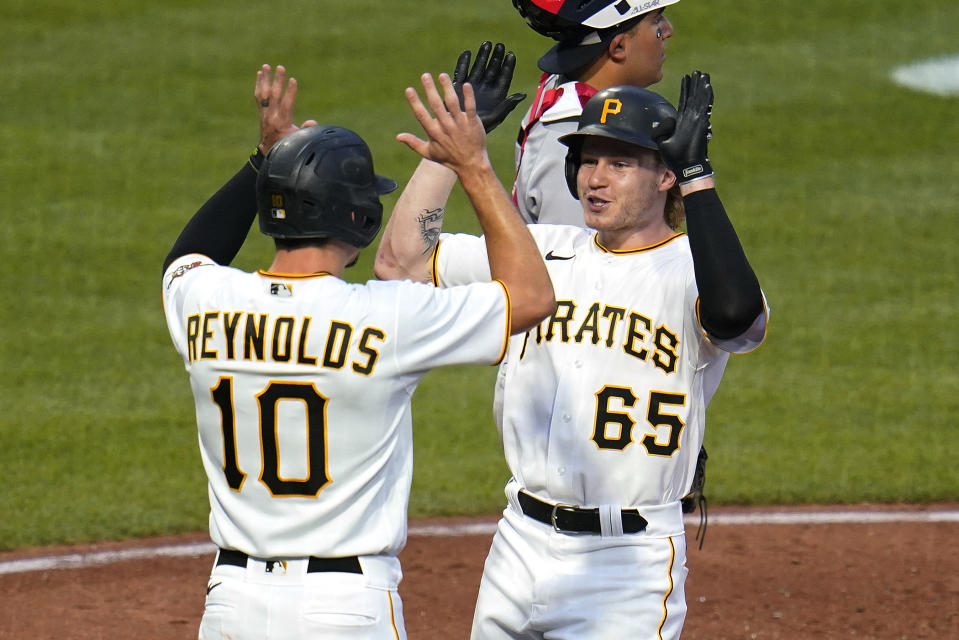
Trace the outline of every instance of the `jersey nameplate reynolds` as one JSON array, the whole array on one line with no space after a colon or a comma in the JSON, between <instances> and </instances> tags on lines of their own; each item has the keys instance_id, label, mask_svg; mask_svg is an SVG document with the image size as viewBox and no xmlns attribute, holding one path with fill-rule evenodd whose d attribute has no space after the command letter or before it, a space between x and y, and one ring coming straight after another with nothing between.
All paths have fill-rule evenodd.
<instances>
[{"instance_id":1,"label":"jersey nameplate reynolds","mask_svg":"<svg viewBox=\"0 0 959 640\"><path fill-rule=\"evenodd\" d=\"M327 329L322 354L310 350L315 343L310 336L312 319L308 317L280 316L269 320L268 314L241 312L210 311L188 316L186 320L187 347L189 362L212 359L267 361L340 369L349 364L353 371L362 375L371 375L379 355L376 345L386 339L385 331L374 327L365 327L359 331L359 339L353 342L354 327L345 322L332 320Z\"/></svg>"}]
</instances>

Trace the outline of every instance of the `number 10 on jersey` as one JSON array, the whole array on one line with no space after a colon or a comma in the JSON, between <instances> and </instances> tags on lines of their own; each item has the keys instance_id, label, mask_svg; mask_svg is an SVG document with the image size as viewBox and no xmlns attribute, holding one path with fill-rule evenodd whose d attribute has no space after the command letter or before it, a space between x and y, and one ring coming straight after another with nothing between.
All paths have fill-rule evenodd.
<instances>
[{"instance_id":1,"label":"number 10 on jersey","mask_svg":"<svg viewBox=\"0 0 959 640\"><path fill-rule=\"evenodd\" d=\"M258 431L263 458L260 480L274 496L316 497L324 486L329 483L326 461L326 447L325 418L328 399L320 394L312 383L300 382L279 382L273 381L260 393L256 395L259 415ZM304 479L285 479L280 476L279 461L279 436L277 430L277 410L280 400L299 401L305 403L307 445L306 450L308 474ZM220 411L224 450L224 471L229 487L238 491L242 487L247 475L239 466L236 444L236 427L234 409L232 377L222 376L211 390L212 399Z\"/></svg>"}]
</instances>

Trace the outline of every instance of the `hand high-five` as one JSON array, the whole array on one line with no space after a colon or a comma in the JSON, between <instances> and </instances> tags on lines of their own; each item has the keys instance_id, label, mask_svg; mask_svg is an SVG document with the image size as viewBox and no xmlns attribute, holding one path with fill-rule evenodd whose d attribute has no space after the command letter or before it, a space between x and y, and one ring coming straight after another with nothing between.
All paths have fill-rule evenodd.
<instances>
[{"instance_id":1,"label":"hand high-five","mask_svg":"<svg viewBox=\"0 0 959 640\"><path fill-rule=\"evenodd\" d=\"M711 128L710 119L713 103L713 91L709 74L698 71L683 76L677 118L665 118L653 131L653 135L657 142L665 163L675 174L679 184L709 176L713 173L708 156L708 142L711 137Z\"/></svg>"},{"instance_id":2,"label":"hand high-five","mask_svg":"<svg viewBox=\"0 0 959 640\"><path fill-rule=\"evenodd\" d=\"M477 113L473 87L467 83L463 88L463 109L449 74L441 73L438 78L444 94L441 98L433 78L428 72L420 77L429 109L423 104L417 91L411 87L406 88L405 95L413 113L429 139L423 140L410 133L402 133L397 136L397 140L404 143L424 158L444 165L458 173L488 164L489 160L486 150L486 138L483 125Z\"/></svg>"},{"instance_id":3,"label":"hand high-five","mask_svg":"<svg viewBox=\"0 0 959 640\"><path fill-rule=\"evenodd\" d=\"M260 118L260 141L258 145L259 150L265 155L279 139L301 128L293 124L292 117L298 85L296 79L292 77L286 80L286 70L282 65L278 65L272 77L270 65L264 63L257 73L254 95ZM301 127L314 126L318 123L314 120L306 120Z\"/></svg>"},{"instance_id":4,"label":"hand high-five","mask_svg":"<svg viewBox=\"0 0 959 640\"><path fill-rule=\"evenodd\" d=\"M471 84L473 88L477 112L487 133L499 125L527 95L523 93L508 94L516 62L515 56L512 52L506 53L503 43L498 43L494 46L488 40L480 45L471 70L470 67L471 50L463 51L458 58L452 79L462 105L462 89L465 83Z\"/></svg>"}]
</instances>

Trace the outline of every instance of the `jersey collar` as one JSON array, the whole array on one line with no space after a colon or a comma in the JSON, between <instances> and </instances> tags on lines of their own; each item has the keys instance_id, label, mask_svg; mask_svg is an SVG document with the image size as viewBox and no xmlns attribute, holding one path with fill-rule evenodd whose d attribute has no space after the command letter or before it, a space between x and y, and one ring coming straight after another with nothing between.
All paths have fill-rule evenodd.
<instances>
[{"instance_id":1,"label":"jersey collar","mask_svg":"<svg viewBox=\"0 0 959 640\"><path fill-rule=\"evenodd\" d=\"M261 269L256 272L260 276L272 278L297 279L306 279L330 276L333 275L328 272L319 272L308 274L292 274L276 273Z\"/></svg>"},{"instance_id":2,"label":"jersey collar","mask_svg":"<svg viewBox=\"0 0 959 640\"><path fill-rule=\"evenodd\" d=\"M551 122L580 116L586 102L598 91L594 87L584 83L575 81L569 81L554 89L546 90L539 112L540 119L544 122Z\"/></svg>"},{"instance_id":3,"label":"jersey collar","mask_svg":"<svg viewBox=\"0 0 959 640\"><path fill-rule=\"evenodd\" d=\"M598 238L598 233L593 235L593 242L600 251L616 255L622 255L640 253L653 250L663 246L686 234L679 232L659 242L652 245L630 249L618 250L608 249L602 245Z\"/></svg>"}]
</instances>

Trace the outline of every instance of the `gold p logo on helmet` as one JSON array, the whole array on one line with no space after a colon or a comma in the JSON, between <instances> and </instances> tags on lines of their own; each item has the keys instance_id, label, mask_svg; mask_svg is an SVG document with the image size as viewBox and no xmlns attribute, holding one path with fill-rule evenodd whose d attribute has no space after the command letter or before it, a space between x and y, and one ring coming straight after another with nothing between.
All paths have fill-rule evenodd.
<instances>
[{"instance_id":1,"label":"gold p logo on helmet","mask_svg":"<svg viewBox=\"0 0 959 640\"><path fill-rule=\"evenodd\" d=\"M620 113L622 107L622 103L619 99L609 98L604 101L602 112L601 111L600 123L605 124L608 115L615 115Z\"/></svg>"}]
</instances>

